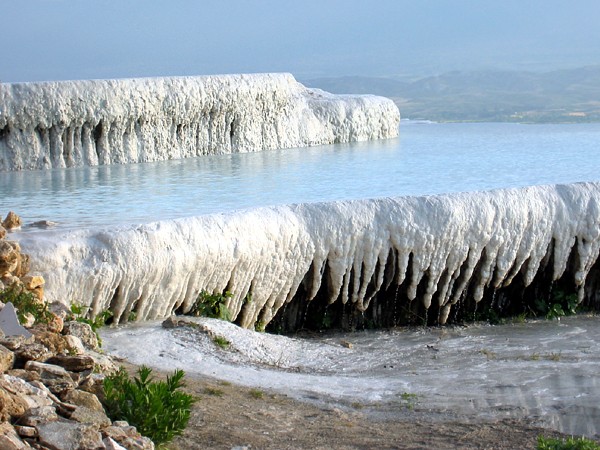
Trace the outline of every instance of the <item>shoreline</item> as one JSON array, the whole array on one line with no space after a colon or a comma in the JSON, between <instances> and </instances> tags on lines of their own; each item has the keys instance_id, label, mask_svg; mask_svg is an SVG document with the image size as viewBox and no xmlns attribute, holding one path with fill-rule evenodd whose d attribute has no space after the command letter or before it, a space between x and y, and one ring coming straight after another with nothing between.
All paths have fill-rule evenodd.
<instances>
[{"instance_id":1,"label":"shoreline","mask_svg":"<svg viewBox=\"0 0 600 450\"><path fill-rule=\"evenodd\" d=\"M190 422L184 432L165 448L169 450L218 449L246 448L251 449L364 449L368 448L389 449L418 449L491 448L498 449L535 448L538 436L567 438L568 435L534 425L529 419L471 420L455 417L442 418L425 412L415 412L405 409L403 418L391 415L383 408L373 405L362 407L357 405L341 408L326 402L321 404L297 400L283 394L267 390L252 389L205 376L186 374L184 390L199 398L193 407ZM119 360L133 374L138 366ZM170 373L153 369L153 374L159 379Z\"/></svg>"},{"instance_id":2,"label":"shoreline","mask_svg":"<svg viewBox=\"0 0 600 450\"><path fill-rule=\"evenodd\" d=\"M221 448L250 445L254 448L318 448L322 439L326 448L535 448L537 437L585 436L597 439L593 426L586 431L584 427L594 423L594 392L585 381L596 366L594 324L598 316L583 316L563 320L490 326L485 325L427 330L395 330L328 335L318 339L301 340L243 330L214 319L197 319L197 326L169 329L126 326L104 334L106 351L125 362L132 372L138 363L153 366L157 376L164 376L178 367L186 371L186 390L199 398L189 428L174 449ZM279 360L270 350L275 347L286 353L286 360ZM229 349L225 350L215 344L217 336L229 342ZM199 447L194 443L207 441L210 445ZM582 351L581 347L586 341L589 347ZM375 356L364 360L366 352ZM523 347L525 343L534 341L534 345ZM505 445L506 434L512 435ZM580 428L572 428L576 420Z\"/></svg>"}]
</instances>

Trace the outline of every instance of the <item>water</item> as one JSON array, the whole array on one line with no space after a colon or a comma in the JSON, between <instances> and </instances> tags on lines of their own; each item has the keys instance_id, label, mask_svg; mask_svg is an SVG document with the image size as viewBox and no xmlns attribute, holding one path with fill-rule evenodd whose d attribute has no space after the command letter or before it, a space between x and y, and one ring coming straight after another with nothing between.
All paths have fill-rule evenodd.
<instances>
[{"instance_id":1,"label":"water","mask_svg":"<svg viewBox=\"0 0 600 450\"><path fill-rule=\"evenodd\" d=\"M499 326L473 325L466 327L419 329L399 329L318 335L303 339L256 333L215 319L192 319L211 334L189 327L165 329L156 322L103 330L103 340L108 351L138 364L144 363L166 371L179 367L192 376L200 374L251 387L276 390L299 399L349 406L355 402L367 408L372 404L389 416L467 420L528 417L532 423L576 435L594 436L600 432L600 379L597 374L600 363L600 330L596 317L578 316L556 321L542 321ZM211 340L212 335L222 336L231 343L229 351L220 350Z\"/></svg>"},{"instance_id":2,"label":"water","mask_svg":"<svg viewBox=\"0 0 600 450\"><path fill-rule=\"evenodd\" d=\"M0 174L0 214L14 209L28 222L51 219L66 228L73 228L154 221L268 205L393 196L430 194L543 184L598 180L600 124L560 125L484 124L427 124L402 122L398 139L244 154L222 155L153 163Z\"/></svg>"},{"instance_id":3,"label":"water","mask_svg":"<svg viewBox=\"0 0 600 450\"><path fill-rule=\"evenodd\" d=\"M212 376L250 386L278 389L300 398L349 404L356 402L388 404L393 414L436 414L461 418L529 417L533 422L569 433L592 436L600 432L600 378L600 335L596 317L578 317L556 322L538 322L499 327L444 328L421 330L397 330L321 336L302 340L251 332L223 322L209 321L207 327L228 339L237 352L219 352L206 335L190 329L165 330L153 322L104 331L106 350L167 371L180 366L190 373ZM438 193L598 180L600 124L561 125L473 124L401 124L401 137L394 140L199 158L146 164L0 174L0 214L12 208L27 221L48 220L60 222L59 227L72 228L144 222L276 204ZM352 349L340 344L351 341Z\"/></svg>"}]
</instances>

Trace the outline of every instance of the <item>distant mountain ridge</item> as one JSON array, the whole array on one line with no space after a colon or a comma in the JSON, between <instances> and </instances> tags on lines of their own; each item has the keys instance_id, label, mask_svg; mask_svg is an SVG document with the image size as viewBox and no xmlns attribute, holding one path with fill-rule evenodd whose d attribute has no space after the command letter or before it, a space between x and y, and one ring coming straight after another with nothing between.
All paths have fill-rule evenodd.
<instances>
[{"instance_id":1,"label":"distant mountain ridge","mask_svg":"<svg viewBox=\"0 0 600 450\"><path fill-rule=\"evenodd\" d=\"M399 107L403 118L442 121L500 121L523 122L600 122L600 66L588 66L583 68L559 70L542 73L519 71L495 71L491 70L466 72L456 71L411 80L394 78L350 76L301 80L305 85L320 88L336 94L372 94L385 96L393 99Z\"/></svg>"}]
</instances>

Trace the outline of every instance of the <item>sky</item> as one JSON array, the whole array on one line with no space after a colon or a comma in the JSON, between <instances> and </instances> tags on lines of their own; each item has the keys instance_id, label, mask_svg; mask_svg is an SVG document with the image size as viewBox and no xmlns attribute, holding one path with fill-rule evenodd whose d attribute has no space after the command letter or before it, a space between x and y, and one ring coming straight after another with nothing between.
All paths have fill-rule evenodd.
<instances>
[{"instance_id":1,"label":"sky","mask_svg":"<svg viewBox=\"0 0 600 450\"><path fill-rule=\"evenodd\" d=\"M505 69L542 71L600 64L600 1L596 0L285 0L12 0L0 0L0 38L3 43L0 64L0 81L5 82L267 72L291 72L299 79L352 75L375 76L427 76L454 70Z\"/></svg>"}]
</instances>

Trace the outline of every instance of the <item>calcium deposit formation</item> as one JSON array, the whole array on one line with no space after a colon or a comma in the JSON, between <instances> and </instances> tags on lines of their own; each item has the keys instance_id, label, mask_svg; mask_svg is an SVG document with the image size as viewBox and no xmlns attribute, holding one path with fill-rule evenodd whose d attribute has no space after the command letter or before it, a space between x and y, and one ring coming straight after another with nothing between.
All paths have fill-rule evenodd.
<instances>
[{"instance_id":1,"label":"calcium deposit formation","mask_svg":"<svg viewBox=\"0 0 600 450\"><path fill-rule=\"evenodd\" d=\"M200 293L232 293L226 305L234 322L249 328L270 325L283 330L332 325L350 328L367 325L386 326L408 323L442 323L476 316L477 312L521 313L570 295L592 307L598 307L598 255L600 248L600 183L583 183L446 195L292 205L98 230L24 232L20 243L31 257L33 269L45 276L47 297L54 302L76 301L91 308L93 315L109 308L117 321L150 319L189 312ZM3 106L0 116L0 170L15 170L148 161L195 156L209 153L251 151L397 136L400 113L390 100L371 96L337 96L303 87L287 74L155 79L3 85Z\"/></svg>"}]
</instances>

